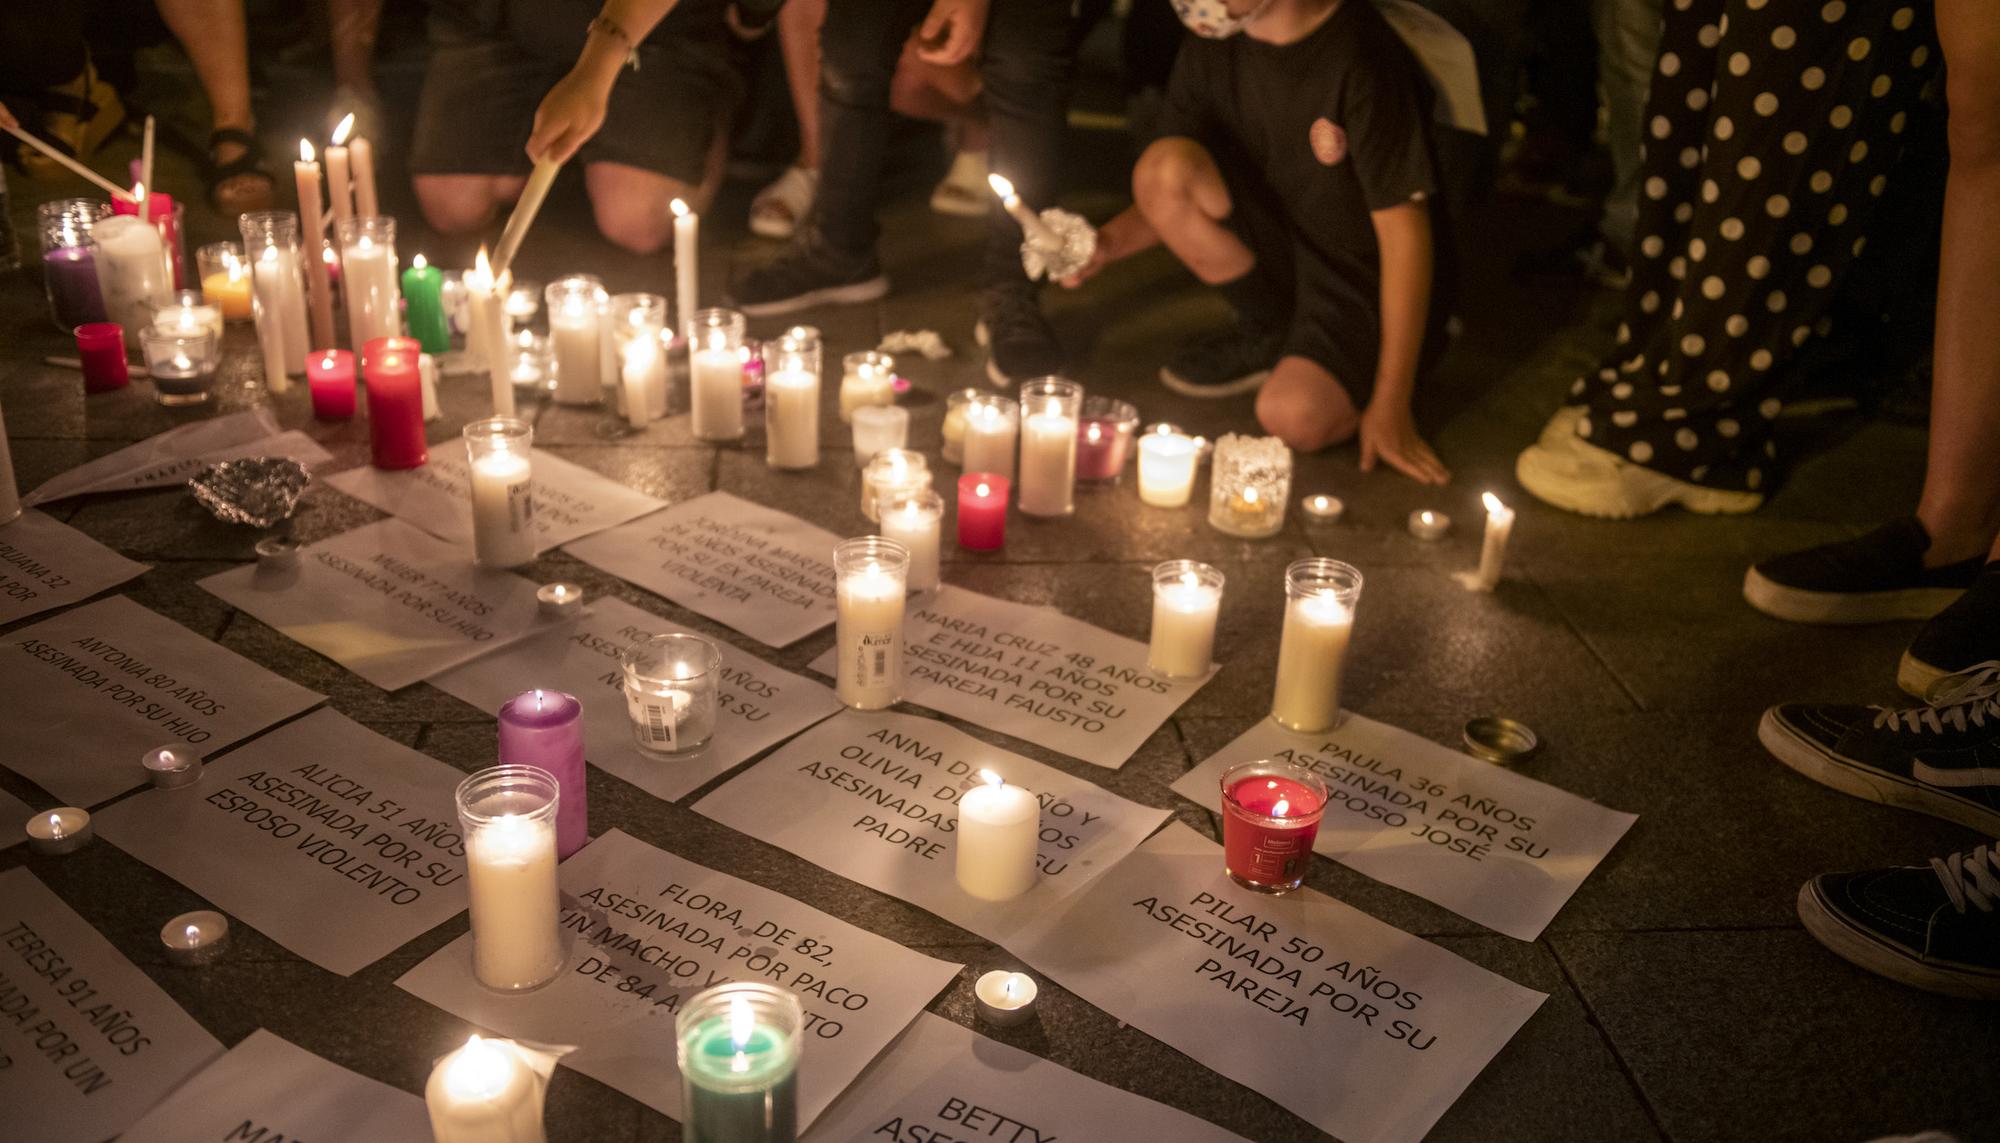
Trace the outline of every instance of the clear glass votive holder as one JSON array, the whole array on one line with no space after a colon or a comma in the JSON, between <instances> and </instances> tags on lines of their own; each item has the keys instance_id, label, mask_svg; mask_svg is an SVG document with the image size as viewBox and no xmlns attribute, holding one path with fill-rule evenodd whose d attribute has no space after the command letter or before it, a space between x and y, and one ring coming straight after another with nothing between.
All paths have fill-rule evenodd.
<instances>
[{"instance_id":1,"label":"clear glass votive holder","mask_svg":"<svg viewBox=\"0 0 2000 1143\"><path fill-rule=\"evenodd\" d=\"M342 303L346 309L351 345L361 347L376 339L402 335L401 296L396 245L396 219L386 216L355 216L335 225L340 253Z\"/></svg>"},{"instance_id":2,"label":"clear glass votive holder","mask_svg":"<svg viewBox=\"0 0 2000 1143\"><path fill-rule=\"evenodd\" d=\"M659 339L667 320L667 299L655 293L625 293L611 296L606 313L617 371L617 396L614 407L628 429L639 429L667 415L669 378L666 350Z\"/></svg>"},{"instance_id":3,"label":"clear glass votive holder","mask_svg":"<svg viewBox=\"0 0 2000 1143\"><path fill-rule=\"evenodd\" d=\"M1189 502L1199 460L1200 447L1195 439L1177 431L1142 433L1137 442L1139 495L1142 503L1152 506L1172 508L1185 506Z\"/></svg>"},{"instance_id":4,"label":"clear glass votive holder","mask_svg":"<svg viewBox=\"0 0 2000 1143\"><path fill-rule=\"evenodd\" d=\"M186 331L155 326L141 331L141 347L147 370L154 380L156 400L164 406L184 406L204 403L210 400L219 358L217 337L206 326Z\"/></svg>"},{"instance_id":5,"label":"clear glass votive holder","mask_svg":"<svg viewBox=\"0 0 2000 1143\"><path fill-rule=\"evenodd\" d=\"M902 448L891 448L878 451L862 472L860 509L869 521L879 520L879 502L932 487L932 478L926 458L919 452Z\"/></svg>"},{"instance_id":6,"label":"clear glass votive holder","mask_svg":"<svg viewBox=\"0 0 2000 1143\"><path fill-rule=\"evenodd\" d=\"M1233 765L1220 777L1226 874L1239 885L1260 893L1280 894L1299 888L1304 881L1327 798L1325 781L1313 770L1286 761L1260 760Z\"/></svg>"},{"instance_id":7,"label":"clear glass votive holder","mask_svg":"<svg viewBox=\"0 0 2000 1143\"><path fill-rule=\"evenodd\" d=\"M1254 539L1274 535L1281 529L1290 496L1292 461L1290 450L1277 438L1226 434L1216 442L1211 475L1209 523L1219 531L1236 537Z\"/></svg>"},{"instance_id":8,"label":"clear glass votive holder","mask_svg":"<svg viewBox=\"0 0 2000 1143\"><path fill-rule=\"evenodd\" d=\"M508 375L517 390L546 391L553 386L553 355L547 337L523 330L516 333L510 342L507 360Z\"/></svg>"},{"instance_id":9,"label":"clear glass votive holder","mask_svg":"<svg viewBox=\"0 0 2000 1143\"><path fill-rule=\"evenodd\" d=\"M205 328L214 334L219 348L224 332L223 316L220 306L206 302L202 291L197 289L184 289L175 291L169 303L154 311L153 322L154 327L181 333L191 333Z\"/></svg>"},{"instance_id":10,"label":"clear glass votive holder","mask_svg":"<svg viewBox=\"0 0 2000 1143\"><path fill-rule=\"evenodd\" d=\"M628 647L621 656L625 695L635 743L649 755L667 757L699 750L712 738L716 725L722 655L717 643L694 634L671 633L653 636Z\"/></svg>"},{"instance_id":11,"label":"clear glass votive holder","mask_svg":"<svg viewBox=\"0 0 2000 1143\"><path fill-rule=\"evenodd\" d=\"M767 463L770 467L791 470L815 467L819 462L820 404L823 347L818 329L807 326L794 326L762 344L763 383Z\"/></svg>"},{"instance_id":12,"label":"clear glass votive holder","mask_svg":"<svg viewBox=\"0 0 2000 1143\"><path fill-rule=\"evenodd\" d=\"M1171 679L1198 679L1208 673L1212 665L1213 647L1225 581L1224 572L1206 563L1186 559L1162 562L1152 569L1154 596L1148 659L1149 670Z\"/></svg>"},{"instance_id":13,"label":"clear glass votive holder","mask_svg":"<svg viewBox=\"0 0 2000 1143\"><path fill-rule=\"evenodd\" d=\"M1139 423L1139 416L1135 407L1128 402L1103 396L1089 396L1084 399L1080 408L1076 469L1078 483L1102 485L1118 483L1131 452L1131 445Z\"/></svg>"},{"instance_id":14,"label":"clear glass votive holder","mask_svg":"<svg viewBox=\"0 0 2000 1143\"><path fill-rule=\"evenodd\" d=\"M842 422L851 422L856 409L865 406L886 406L894 403L895 362L892 355L875 351L861 351L845 355L842 360L842 380L839 392L839 411Z\"/></svg>"},{"instance_id":15,"label":"clear glass votive holder","mask_svg":"<svg viewBox=\"0 0 2000 1143\"><path fill-rule=\"evenodd\" d=\"M959 463L963 472L997 473L1011 481L1015 478L1018 453L1021 406L1014 398L999 394L979 393L969 400L965 409L965 423Z\"/></svg>"},{"instance_id":16,"label":"clear glass votive holder","mask_svg":"<svg viewBox=\"0 0 2000 1143\"><path fill-rule=\"evenodd\" d=\"M967 421L966 417L968 406L982 395L982 391L974 388L965 388L948 394L945 401L945 410L941 427L941 457L951 464L962 464L962 451Z\"/></svg>"},{"instance_id":17,"label":"clear glass votive holder","mask_svg":"<svg viewBox=\"0 0 2000 1143\"><path fill-rule=\"evenodd\" d=\"M742 313L731 309L714 308L698 310L690 323L690 389L691 431L697 439L713 442L737 441L744 437L744 339L747 321Z\"/></svg>"},{"instance_id":18,"label":"clear glass votive holder","mask_svg":"<svg viewBox=\"0 0 2000 1143\"><path fill-rule=\"evenodd\" d=\"M537 538L533 524L534 493L532 443L534 430L529 422L514 417L498 416L468 422L462 430L467 452L475 563L481 568L500 569L520 567L536 558Z\"/></svg>"},{"instance_id":19,"label":"clear glass votive holder","mask_svg":"<svg viewBox=\"0 0 2000 1143\"><path fill-rule=\"evenodd\" d=\"M456 788L456 805L465 844L474 976L482 986L504 992L526 991L548 983L561 969L564 957L559 925L556 818L561 788L552 774L539 767L507 764L475 772Z\"/></svg>"},{"instance_id":20,"label":"clear glass votive holder","mask_svg":"<svg viewBox=\"0 0 2000 1143\"><path fill-rule=\"evenodd\" d=\"M93 228L98 219L112 215L109 203L83 198L71 198L42 203L37 208L45 290L52 321L66 333L80 325L106 322L108 318L99 284L93 242Z\"/></svg>"},{"instance_id":21,"label":"clear glass votive holder","mask_svg":"<svg viewBox=\"0 0 2000 1143\"><path fill-rule=\"evenodd\" d=\"M911 552L901 544L877 535L847 539L834 547L833 559L836 576L836 695L845 705L858 710L881 710L895 705L902 698L904 617Z\"/></svg>"},{"instance_id":22,"label":"clear glass votive holder","mask_svg":"<svg viewBox=\"0 0 2000 1143\"><path fill-rule=\"evenodd\" d=\"M674 1018L682 1090L681 1117L683 1137L691 1143L792 1143L798 1133L797 1080L805 1016L797 996L776 986L754 982L720 984L695 994Z\"/></svg>"},{"instance_id":23,"label":"clear glass votive holder","mask_svg":"<svg viewBox=\"0 0 2000 1143\"><path fill-rule=\"evenodd\" d=\"M540 283L528 280L514 280L503 304L503 312L508 333L513 333L533 328L541 311L544 288Z\"/></svg>"},{"instance_id":24,"label":"clear glass votive holder","mask_svg":"<svg viewBox=\"0 0 2000 1143\"><path fill-rule=\"evenodd\" d=\"M869 405L856 408L851 421L853 446L857 465L865 468L881 451L906 448L909 424L909 411L896 405L881 406Z\"/></svg>"},{"instance_id":25,"label":"clear glass votive holder","mask_svg":"<svg viewBox=\"0 0 2000 1143\"><path fill-rule=\"evenodd\" d=\"M1045 377L1023 383L1019 392L1021 424L1019 469L1015 479L1016 508L1024 514L1045 517L1068 516L1074 511L1074 492L1077 474L1079 415L1085 390L1079 383L1056 377Z\"/></svg>"},{"instance_id":26,"label":"clear glass votive holder","mask_svg":"<svg viewBox=\"0 0 2000 1143\"><path fill-rule=\"evenodd\" d=\"M219 309L225 322L250 321L253 315L251 273L240 243L224 241L205 244L196 250L196 266L203 300Z\"/></svg>"},{"instance_id":27,"label":"clear glass votive holder","mask_svg":"<svg viewBox=\"0 0 2000 1143\"><path fill-rule=\"evenodd\" d=\"M919 490L903 492L878 500L880 535L901 544L911 552L906 586L910 592L928 591L938 586L940 579L940 553L941 523L945 505L942 495L927 486Z\"/></svg>"},{"instance_id":28,"label":"clear glass votive holder","mask_svg":"<svg viewBox=\"0 0 2000 1143\"><path fill-rule=\"evenodd\" d=\"M1356 607L1363 584L1362 572L1350 565L1334 559L1310 558L1293 562L1286 570L1287 605L1282 629L1271 717L1289 730L1315 734L1335 727L1342 719L1341 687Z\"/></svg>"}]
</instances>

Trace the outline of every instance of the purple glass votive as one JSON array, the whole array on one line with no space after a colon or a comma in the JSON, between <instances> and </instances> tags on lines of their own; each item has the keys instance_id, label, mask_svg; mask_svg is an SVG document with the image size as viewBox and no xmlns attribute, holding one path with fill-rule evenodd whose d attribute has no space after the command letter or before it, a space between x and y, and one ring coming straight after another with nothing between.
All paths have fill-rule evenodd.
<instances>
[{"instance_id":1,"label":"purple glass votive","mask_svg":"<svg viewBox=\"0 0 2000 1143\"><path fill-rule=\"evenodd\" d=\"M1078 447L1076 461L1076 479L1081 482L1114 482L1119 479L1130 452L1132 439L1139 421L1136 409L1129 402L1091 395L1082 402L1078 424Z\"/></svg>"},{"instance_id":2,"label":"purple glass votive","mask_svg":"<svg viewBox=\"0 0 2000 1143\"><path fill-rule=\"evenodd\" d=\"M588 842L587 804L582 705L576 697L560 691L538 689L524 692L507 702L498 714L498 762L502 765L533 765L554 775L560 788L557 819L557 859L566 858Z\"/></svg>"},{"instance_id":3,"label":"purple glass votive","mask_svg":"<svg viewBox=\"0 0 2000 1143\"><path fill-rule=\"evenodd\" d=\"M87 247L58 247L43 253L45 286L51 314L57 326L68 332L80 325L105 322L108 318L100 290L93 252Z\"/></svg>"}]
</instances>

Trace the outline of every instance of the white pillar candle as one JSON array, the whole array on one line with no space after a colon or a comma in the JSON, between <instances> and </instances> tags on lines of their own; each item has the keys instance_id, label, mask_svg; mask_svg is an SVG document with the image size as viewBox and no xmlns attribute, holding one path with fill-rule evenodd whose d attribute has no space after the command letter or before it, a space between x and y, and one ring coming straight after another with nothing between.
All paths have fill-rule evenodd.
<instances>
[{"instance_id":1,"label":"white pillar candle","mask_svg":"<svg viewBox=\"0 0 2000 1143\"><path fill-rule=\"evenodd\" d=\"M689 336L698 306L699 265L698 261L699 217L683 200L676 198L670 203L675 219L674 260L676 279L676 327L683 331L683 336Z\"/></svg>"},{"instance_id":2,"label":"white pillar candle","mask_svg":"<svg viewBox=\"0 0 2000 1143\"><path fill-rule=\"evenodd\" d=\"M902 683L902 644L909 552L900 545L879 537L864 537L837 544L834 555L837 578L837 693L842 702L858 710L885 709L900 700Z\"/></svg>"},{"instance_id":3,"label":"white pillar candle","mask_svg":"<svg viewBox=\"0 0 2000 1143\"><path fill-rule=\"evenodd\" d=\"M1025 514L1041 516L1062 516L1072 511L1077 441L1077 423L1075 418L1056 411L1034 413L1025 418L1022 427L1019 476L1017 484L1017 507Z\"/></svg>"},{"instance_id":4,"label":"white pillar candle","mask_svg":"<svg viewBox=\"0 0 2000 1143\"><path fill-rule=\"evenodd\" d=\"M421 410L422 417L427 422L441 419L442 415L438 392L439 371L436 358L428 353L421 353L418 358Z\"/></svg>"},{"instance_id":5,"label":"white pillar candle","mask_svg":"<svg viewBox=\"0 0 2000 1143\"><path fill-rule=\"evenodd\" d=\"M261 250L251 266L256 327L259 339L266 351L268 380L281 387L287 374L304 372L308 348L306 307L301 263L297 252L277 245L268 245ZM270 370L268 363L274 355L279 364L275 370Z\"/></svg>"},{"instance_id":6,"label":"white pillar candle","mask_svg":"<svg viewBox=\"0 0 2000 1143\"><path fill-rule=\"evenodd\" d=\"M153 310L172 302L173 286L165 258L163 242L154 226L131 214L100 218L93 228L96 266L101 295L108 318L124 327L128 346L139 346L140 332L151 325Z\"/></svg>"},{"instance_id":7,"label":"white pillar candle","mask_svg":"<svg viewBox=\"0 0 2000 1143\"><path fill-rule=\"evenodd\" d=\"M693 434L700 439L710 441L738 440L744 433L742 406L742 362L737 347L727 346L719 348L699 348L693 353L691 361L691 405Z\"/></svg>"},{"instance_id":8,"label":"white pillar candle","mask_svg":"<svg viewBox=\"0 0 2000 1143\"><path fill-rule=\"evenodd\" d=\"M549 319L556 374L555 400L560 404L581 405L597 403L604 398L603 351L605 336L602 288L592 279L579 275L553 282L548 288Z\"/></svg>"},{"instance_id":9,"label":"white pillar candle","mask_svg":"<svg viewBox=\"0 0 2000 1143\"><path fill-rule=\"evenodd\" d=\"M633 337L626 342L621 355L621 402L627 422L634 430L643 428L664 411L668 375L665 355L657 336Z\"/></svg>"},{"instance_id":10,"label":"white pillar candle","mask_svg":"<svg viewBox=\"0 0 2000 1143\"><path fill-rule=\"evenodd\" d=\"M960 450L962 471L994 473L1010 480L1014 477L1018 440L1019 404L1010 397L992 396L971 401L965 409L963 437Z\"/></svg>"},{"instance_id":11,"label":"white pillar candle","mask_svg":"<svg viewBox=\"0 0 2000 1143\"><path fill-rule=\"evenodd\" d=\"M817 373L800 370L786 370L767 374L765 384L767 451L767 461L770 467L788 469L811 468L819 463L819 398L820 380Z\"/></svg>"},{"instance_id":12,"label":"white pillar candle","mask_svg":"<svg viewBox=\"0 0 2000 1143\"><path fill-rule=\"evenodd\" d=\"M463 431L468 451L475 557L478 566L489 568L512 568L531 562L536 554L533 520L532 463L530 453L532 429L526 422L511 418L497 417L469 423Z\"/></svg>"},{"instance_id":13,"label":"white pillar candle","mask_svg":"<svg viewBox=\"0 0 2000 1143\"><path fill-rule=\"evenodd\" d=\"M379 214L372 143L364 137L357 136L349 144L352 171L354 200L356 213L361 216L371 216Z\"/></svg>"},{"instance_id":14,"label":"white pillar candle","mask_svg":"<svg viewBox=\"0 0 2000 1143\"><path fill-rule=\"evenodd\" d=\"M888 449L901 449L906 447L909 421L908 409L893 405L885 406L866 405L854 409L852 420L852 441L856 464L864 468L879 453Z\"/></svg>"},{"instance_id":15,"label":"white pillar candle","mask_svg":"<svg viewBox=\"0 0 2000 1143\"><path fill-rule=\"evenodd\" d=\"M1147 505L1172 508L1186 505L1191 497L1200 447L1195 440L1182 434L1153 432L1142 435L1138 442L1138 475L1140 500Z\"/></svg>"},{"instance_id":16,"label":"white pillar candle","mask_svg":"<svg viewBox=\"0 0 2000 1143\"><path fill-rule=\"evenodd\" d=\"M879 521L879 506L884 502L932 488L932 476L922 454L909 449L884 449L876 454L862 471L860 507L863 514L870 521Z\"/></svg>"},{"instance_id":17,"label":"white pillar candle","mask_svg":"<svg viewBox=\"0 0 2000 1143\"><path fill-rule=\"evenodd\" d=\"M1502 575L1506 549L1516 515L1515 511L1505 505L1490 491L1481 495L1487 511L1487 517L1480 562L1468 585L1477 590L1491 592L1496 588Z\"/></svg>"},{"instance_id":18,"label":"white pillar candle","mask_svg":"<svg viewBox=\"0 0 2000 1143\"><path fill-rule=\"evenodd\" d=\"M1287 570L1287 607L1281 637L1272 711L1273 718L1286 728L1311 734L1335 727L1341 716L1341 688L1345 656L1351 637L1354 611L1363 578L1352 566L1324 558L1295 561Z\"/></svg>"},{"instance_id":19,"label":"white pillar candle","mask_svg":"<svg viewBox=\"0 0 2000 1143\"><path fill-rule=\"evenodd\" d=\"M505 814L472 830L467 840L468 882L475 976L488 987L510 991L548 980L562 959L558 923L558 892L555 823L525 815Z\"/></svg>"},{"instance_id":20,"label":"white pillar candle","mask_svg":"<svg viewBox=\"0 0 2000 1143\"><path fill-rule=\"evenodd\" d=\"M295 164L295 179L299 208L295 247L314 256L324 248L321 205L321 170L309 141L301 139L300 158ZM301 262L300 267L306 276L312 315L312 349L329 349L335 347L331 287L324 260L314 257ZM245 231L246 255L254 261L259 255L250 242L250 234Z\"/></svg>"},{"instance_id":21,"label":"white pillar candle","mask_svg":"<svg viewBox=\"0 0 2000 1143\"><path fill-rule=\"evenodd\" d=\"M880 504L880 532L883 537L901 544L910 551L910 562L906 580L907 589L912 592L929 591L940 582L940 535L944 501L938 493L928 489L898 496Z\"/></svg>"},{"instance_id":22,"label":"white pillar candle","mask_svg":"<svg viewBox=\"0 0 2000 1143\"><path fill-rule=\"evenodd\" d=\"M513 1041L472 1035L464 1046L440 1059L429 1076L424 1096L435 1143L546 1143L543 1125L544 1080Z\"/></svg>"},{"instance_id":23,"label":"white pillar candle","mask_svg":"<svg viewBox=\"0 0 2000 1143\"><path fill-rule=\"evenodd\" d=\"M1211 666L1224 577L1218 569L1194 561L1181 560L1164 563L1153 569L1154 594L1148 664L1150 670L1173 679L1199 678L1207 673Z\"/></svg>"},{"instance_id":24,"label":"white pillar candle","mask_svg":"<svg viewBox=\"0 0 2000 1143\"><path fill-rule=\"evenodd\" d=\"M330 136L325 155L328 178L329 196L336 234L342 224L354 217L353 199L350 172L350 153L346 143L353 126L354 117L351 112L341 120Z\"/></svg>"},{"instance_id":25,"label":"white pillar candle","mask_svg":"<svg viewBox=\"0 0 2000 1143\"><path fill-rule=\"evenodd\" d=\"M401 335L400 291L397 279L393 220L376 216L367 218L356 218L337 224L341 240L342 290L348 317L351 347L359 354L370 340Z\"/></svg>"},{"instance_id":26,"label":"white pillar candle","mask_svg":"<svg viewBox=\"0 0 2000 1143\"><path fill-rule=\"evenodd\" d=\"M851 422L856 409L865 406L887 406L894 403L894 359L889 355L871 350L846 355L843 359L843 376L838 396L840 417L843 422Z\"/></svg>"},{"instance_id":27,"label":"white pillar candle","mask_svg":"<svg viewBox=\"0 0 2000 1143\"><path fill-rule=\"evenodd\" d=\"M1038 877L1037 858L1040 828L1040 807L1036 798L1022 787L1006 785L999 775L989 770L980 770L981 784L963 792L959 801L956 836L956 878L960 888L973 897L989 901L1008 901L1032 889Z\"/></svg>"},{"instance_id":28,"label":"white pillar candle","mask_svg":"<svg viewBox=\"0 0 2000 1143\"><path fill-rule=\"evenodd\" d=\"M18 488L3 416L0 416L0 524L8 523L20 516L22 509L18 493Z\"/></svg>"},{"instance_id":29,"label":"white pillar candle","mask_svg":"<svg viewBox=\"0 0 2000 1143\"><path fill-rule=\"evenodd\" d=\"M486 251L483 246L478 253L474 268L463 275L461 279L467 301L468 323L466 338L467 351L488 373L494 416L513 416L516 410L514 389L508 362L507 319L504 307L511 283L509 276L494 277Z\"/></svg>"}]
</instances>

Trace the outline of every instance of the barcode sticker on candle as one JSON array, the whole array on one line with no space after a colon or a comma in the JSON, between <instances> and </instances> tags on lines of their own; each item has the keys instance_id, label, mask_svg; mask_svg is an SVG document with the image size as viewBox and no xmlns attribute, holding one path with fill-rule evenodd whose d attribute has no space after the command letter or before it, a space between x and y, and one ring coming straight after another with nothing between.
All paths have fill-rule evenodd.
<instances>
[{"instance_id":1,"label":"barcode sticker on candle","mask_svg":"<svg viewBox=\"0 0 2000 1143\"><path fill-rule=\"evenodd\" d=\"M669 698L632 695L628 693L628 708L633 724L647 744L671 751L677 750L677 718L674 704Z\"/></svg>"},{"instance_id":2,"label":"barcode sticker on candle","mask_svg":"<svg viewBox=\"0 0 2000 1143\"><path fill-rule=\"evenodd\" d=\"M857 649L857 685L865 687L882 685L893 681L891 667L896 633L862 634Z\"/></svg>"}]
</instances>

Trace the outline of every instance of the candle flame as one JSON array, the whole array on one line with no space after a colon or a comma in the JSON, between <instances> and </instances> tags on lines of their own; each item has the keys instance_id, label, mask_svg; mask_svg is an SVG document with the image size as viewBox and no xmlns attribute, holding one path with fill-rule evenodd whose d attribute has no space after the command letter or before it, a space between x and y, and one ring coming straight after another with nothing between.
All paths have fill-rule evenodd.
<instances>
[{"instance_id":1,"label":"candle flame","mask_svg":"<svg viewBox=\"0 0 2000 1143\"><path fill-rule=\"evenodd\" d=\"M1435 521L1435 514L1429 510L1424 510L1419 513L1419 518L1422 523L1427 526L1432 525Z\"/></svg>"},{"instance_id":2,"label":"candle flame","mask_svg":"<svg viewBox=\"0 0 2000 1143\"><path fill-rule=\"evenodd\" d=\"M1185 586L1191 588L1199 586L1199 576L1192 572L1182 574L1181 581Z\"/></svg>"},{"instance_id":3,"label":"candle flame","mask_svg":"<svg viewBox=\"0 0 2000 1143\"><path fill-rule=\"evenodd\" d=\"M982 481L976 486L975 493L976 497L981 498L985 498L989 496L991 492L989 485Z\"/></svg>"},{"instance_id":4,"label":"candle flame","mask_svg":"<svg viewBox=\"0 0 2000 1143\"><path fill-rule=\"evenodd\" d=\"M1489 491L1482 493L1482 501L1488 513L1493 514L1505 511L1505 505L1493 493Z\"/></svg>"},{"instance_id":5,"label":"candle flame","mask_svg":"<svg viewBox=\"0 0 2000 1143\"><path fill-rule=\"evenodd\" d=\"M1099 441L1102 433L1101 426L1096 423L1093 423L1088 426L1087 433L1088 438L1091 442L1095 443Z\"/></svg>"},{"instance_id":6,"label":"candle flame","mask_svg":"<svg viewBox=\"0 0 2000 1143\"><path fill-rule=\"evenodd\" d=\"M412 264L414 269L422 270L428 266L427 258L420 252L414 256Z\"/></svg>"},{"instance_id":7,"label":"candle flame","mask_svg":"<svg viewBox=\"0 0 2000 1143\"><path fill-rule=\"evenodd\" d=\"M1330 505L1330 498L1322 493L1312 498L1312 505L1316 510L1325 511Z\"/></svg>"},{"instance_id":8,"label":"candle flame","mask_svg":"<svg viewBox=\"0 0 2000 1143\"><path fill-rule=\"evenodd\" d=\"M63 823L60 814L52 812L49 816L49 820L52 839L60 839L66 835L66 831L63 827Z\"/></svg>"},{"instance_id":9,"label":"candle flame","mask_svg":"<svg viewBox=\"0 0 2000 1143\"><path fill-rule=\"evenodd\" d=\"M337 264L338 260L337 253L330 244L322 245L322 261L330 266Z\"/></svg>"},{"instance_id":10,"label":"candle flame","mask_svg":"<svg viewBox=\"0 0 2000 1143\"><path fill-rule=\"evenodd\" d=\"M729 1018L731 1041L740 1054L746 1048L754 1031L754 1014L749 1002L739 995L731 1000Z\"/></svg>"},{"instance_id":11,"label":"candle flame","mask_svg":"<svg viewBox=\"0 0 2000 1143\"><path fill-rule=\"evenodd\" d=\"M143 183L135 182L133 188L132 196L136 202L142 205L147 197L148 189Z\"/></svg>"},{"instance_id":12,"label":"candle flame","mask_svg":"<svg viewBox=\"0 0 2000 1143\"><path fill-rule=\"evenodd\" d=\"M199 938L199 929L195 924L190 924L185 927L185 937L187 945L192 947L198 944Z\"/></svg>"},{"instance_id":13,"label":"candle flame","mask_svg":"<svg viewBox=\"0 0 2000 1143\"><path fill-rule=\"evenodd\" d=\"M300 161L310 163L315 161L316 152L309 140L301 138L299 149Z\"/></svg>"},{"instance_id":14,"label":"candle flame","mask_svg":"<svg viewBox=\"0 0 2000 1143\"><path fill-rule=\"evenodd\" d=\"M506 1050L507 1041L489 1041L474 1033L468 1039L464 1047L450 1058L445 1075L446 1087L452 1095L467 1101L490 1099L505 1089L514 1067L514 1061Z\"/></svg>"},{"instance_id":15,"label":"candle flame","mask_svg":"<svg viewBox=\"0 0 2000 1143\"><path fill-rule=\"evenodd\" d=\"M1250 486L1245 488L1242 494L1242 498L1246 504L1257 504L1259 497L1258 489L1254 486Z\"/></svg>"},{"instance_id":16,"label":"candle flame","mask_svg":"<svg viewBox=\"0 0 2000 1143\"><path fill-rule=\"evenodd\" d=\"M1010 180L997 173L990 173L988 177L989 184L995 193L1004 200L1015 197L1015 189Z\"/></svg>"},{"instance_id":17,"label":"candle flame","mask_svg":"<svg viewBox=\"0 0 2000 1143\"><path fill-rule=\"evenodd\" d=\"M672 212L676 218L686 217L691 213L690 209L682 199L677 197L672 199L670 205Z\"/></svg>"},{"instance_id":18,"label":"candle flame","mask_svg":"<svg viewBox=\"0 0 2000 1143\"><path fill-rule=\"evenodd\" d=\"M993 788L999 788L1004 786L1004 780L1000 775L990 769L982 768L978 772L980 780L986 785Z\"/></svg>"},{"instance_id":19,"label":"candle flame","mask_svg":"<svg viewBox=\"0 0 2000 1143\"><path fill-rule=\"evenodd\" d=\"M1272 817L1284 817L1290 808L1288 800L1281 798L1273 807Z\"/></svg>"},{"instance_id":20,"label":"candle flame","mask_svg":"<svg viewBox=\"0 0 2000 1143\"><path fill-rule=\"evenodd\" d=\"M355 114L351 111L339 122L331 135L330 140L333 145L343 145L347 142L355 122Z\"/></svg>"}]
</instances>

